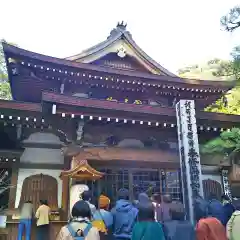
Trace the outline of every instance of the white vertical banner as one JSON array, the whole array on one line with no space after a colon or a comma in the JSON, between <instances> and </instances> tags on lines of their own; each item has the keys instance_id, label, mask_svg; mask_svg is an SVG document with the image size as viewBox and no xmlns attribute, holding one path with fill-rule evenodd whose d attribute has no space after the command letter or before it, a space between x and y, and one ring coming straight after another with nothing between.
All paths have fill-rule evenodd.
<instances>
[{"instance_id":1,"label":"white vertical banner","mask_svg":"<svg viewBox=\"0 0 240 240\"><path fill-rule=\"evenodd\" d=\"M229 181L229 171L227 170L222 170L221 175L222 175L222 179L224 194L228 196L231 200L232 198L231 189Z\"/></svg>"},{"instance_id":2,"label":"white vertical banner","mask_svg":"<svg viewBox=\"0 0 240 240\"><path fill-rule=\"evenodd\" d=\"M199 149L197 129L195 113L195 105L193 100L180 100L176 105L177 126L178 132L179 151L180 159L182 187L184 205L186 209L187 217L191 222L194 222L194 199L198 196L203 196L203 192L202 179L200 158Z\"/></svg>"}]
</instances>

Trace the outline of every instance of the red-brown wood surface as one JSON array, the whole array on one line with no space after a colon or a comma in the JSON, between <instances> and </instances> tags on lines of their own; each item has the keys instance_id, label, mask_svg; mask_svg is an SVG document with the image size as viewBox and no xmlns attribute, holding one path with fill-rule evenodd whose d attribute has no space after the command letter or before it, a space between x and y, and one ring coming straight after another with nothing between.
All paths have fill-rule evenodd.
<instances>
[{"instance_id":1,"label":"red-brown wood surface","mask_svg":"<svg viewBox=\"0 0 240 240\"><path fill-rule=\"evenodd\" d=\"M2 238L4 235L0 235L0 239L3 240L15 240L17 239L18 231L18 222L13 222L15 221L8 223L7 224L7 230L6 228L7 236L4 238L6 239ZM62 226L63 226L67 223L63 221L61 222L62 221L57 222L57 221L55 222L51 222L50 225L50 239L48 240L56 240L56 237ZM32 228L31 236L31 240L36 240L36 223L33 223ZM25 238L24 236L22 240L25 240Z\"/></svg>"}]
</instances>

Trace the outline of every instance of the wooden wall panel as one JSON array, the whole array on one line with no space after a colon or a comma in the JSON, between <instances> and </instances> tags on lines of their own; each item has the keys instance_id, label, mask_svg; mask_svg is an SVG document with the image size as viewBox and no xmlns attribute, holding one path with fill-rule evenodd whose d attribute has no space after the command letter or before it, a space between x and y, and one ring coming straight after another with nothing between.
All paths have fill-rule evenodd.
<instances>
[{"instance_id":1,"label":"wooden wall panel","mask_svg":"<svg viewBox=\"0 0 240 240\"><path fill-rule=\"evenodd\" d=\"M212 194L214 195L219 199L217 200L221 200L222 190L221 184L218 182L214 180L208 179L204 180L203 181L204 196L207 200Z\"/></svg>"},{"instance_id":2,"label":"wooden wall panel","mask_svg":"<svg viewBox=\"0 0 240 240\"><path fill-rule=\"evenodd\" d=\"M54 177L46 175L41 174L37 174L29 177L24 180L22 190L20 201L20 207L26 201L33 201L34 210L35 212L38 207L41 199L43 200L47 200L50 208L53 210L57 210L58 208L58 185L57 181Z\"/></svg>"},{"instance_id":3,"label":"wooden wall panel","mask_svg":"<svg viewBox=\"0 0 240 240\"><path fill-rule=\"evenodd\" d=\"M15 240L17 239L18 231L18 222L9 222L8 224L7 222L7 227L6 232L7 230L7 235L5 238L6 240ZM66 222L62 221L57 222L57 221L55 222L51 222L50 225L50 239L48 240L56 240L56 237L62 226L66 225ZM33 223L31 235L31 240L36 240L36 225L34 224ZM1 238L2 236L0 235L0 238L2 240L5 239L3 238ZM25 236L24 238L21 240L25 240Z\"/></svg>"}]
</instances>

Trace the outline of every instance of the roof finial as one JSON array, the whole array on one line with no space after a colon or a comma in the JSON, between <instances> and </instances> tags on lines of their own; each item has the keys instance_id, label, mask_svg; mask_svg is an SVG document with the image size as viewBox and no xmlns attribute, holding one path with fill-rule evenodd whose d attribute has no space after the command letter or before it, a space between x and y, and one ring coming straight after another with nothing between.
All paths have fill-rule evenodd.
<instances>
[{"instance_id":1,"label":"roof finial","mask_svg":"<svg viewBox=\"0 0 240 240\"><path fill-rule=\"evenodd\" d=\"M127 26L127 23L124 23L124 21L120 22L118 22L117 27L117 28L121 28L121 29L125 30Z\"/></svg>"}]
</instances>

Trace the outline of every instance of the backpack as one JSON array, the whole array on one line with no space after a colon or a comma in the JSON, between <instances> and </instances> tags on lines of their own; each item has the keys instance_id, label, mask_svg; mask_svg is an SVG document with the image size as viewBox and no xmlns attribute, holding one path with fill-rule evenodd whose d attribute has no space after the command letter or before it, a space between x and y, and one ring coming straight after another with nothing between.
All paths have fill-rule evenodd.
<instances>
[{"instance_id":1,"label":"backpack","mask_svg":"<svg viewBox=\"0 0 240 240\"><path fill-rule=\"evenodd\" d=\"M93 219L92 223L92 227L93 226L98 229L99 233L103 233L107 235L108 231L106 224L100 210L96 211L99 213L101 219L97 220Z\"/></svg>"},{"instance_id":2,"label":"backpack","mask_svg":"<svg viewBox=\"0 0 240 240\"><path fill-rule=\"evenodd\" d=\"M92 226L89 222L87 226L84 230L80 229L79 228L76 232L72 227L71 224L68 224L67 227L70 233L74 240L84 240L88 234L90 230L92 227ZM79 236L79 232L81 233Z\"/></svg>"}]
</instances>

